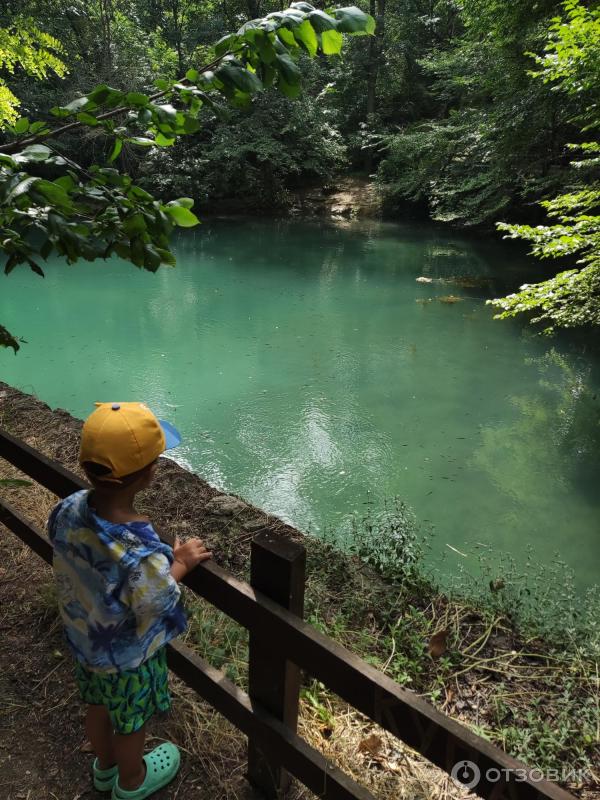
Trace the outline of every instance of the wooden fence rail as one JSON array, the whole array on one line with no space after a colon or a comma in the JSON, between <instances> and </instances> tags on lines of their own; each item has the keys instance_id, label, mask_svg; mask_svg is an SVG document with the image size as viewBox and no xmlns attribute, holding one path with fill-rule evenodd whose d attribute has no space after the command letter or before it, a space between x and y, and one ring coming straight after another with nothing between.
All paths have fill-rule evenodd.
<instances>
[{"instance_id":1,"label":"wooden fence rail","mask_svg":"<svg viewBox=\"0 0 600 800\"><path fill-rule=\"evenodd\" d=\"M373 795L325 759L296 733L300 669L317 679L359 711L448 773L464 762L481 777L471 790L489 800L574 800L572 795L477 735L439 711L303 621L304 554L302 547L270 535L257 535L251 547L251 585L239 580L212 562L204 562L184 578L184 584L250 631L248 695L179 641L169 644L169 666L177 675L249 737L249 780L268 797L283 797L288 783L288 772L320 797L336 800L374 800ZM0 456L61 498L88 486L79 477L4 431L0 430ZM48 538L5 500L0 498L0 521L50 564L53 550Z\"/></svg>"}]
</instances>

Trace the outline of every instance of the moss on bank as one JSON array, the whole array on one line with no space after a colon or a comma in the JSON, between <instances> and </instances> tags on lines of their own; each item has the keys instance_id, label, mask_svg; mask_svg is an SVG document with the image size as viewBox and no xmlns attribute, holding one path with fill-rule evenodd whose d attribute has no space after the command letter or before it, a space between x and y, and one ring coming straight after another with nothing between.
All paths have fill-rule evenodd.
<instances>
[{"instance_id":1,"label":"moss on bank","mask_svg":"<svg viewBox=\"0 0 600 800\"><path fill-rule=\"evenodd\" d=\"M220 563L241 577L247 577L249 542L257 525L305 541L309 558L305 613L308 621L444 711L531 765L544 770L564 770L562 783L583 798L596 796L600 758L599 605L596 595L579 602L560 563L554 570L535 572L532 564L518 568L508 559L492 564L482 553L483 580L460 583L443 593L423 567L419 533L405 507L393 506L383 518L359 520L344 551L336 542L311 539L249 505L230 518L207 513L209 503L219 492L177 465L164 460L156 484L144 495L144 507L159 526L181 536L200 535L206 538ZM302 692L300 731L314 745L381 797L463 796L444 775L350 709L307 675ZM63 411L54 411L33 398L0 383L0 425L75 471L80 422ZM186 641L243 686L246 679L247 633L210 606L187 592L191 621ZM178 724L182 743L204 763L224 736L222 720L180 685L175 686L182 714ZM41 526L56 498L38 487L1 490ZM241 772L231 765L244 754L243 738L226 726L228 742L220 774L222 796L237 796ZM49 613L51 576L40 577L33 613ZM19 477L17 472L1 464L3 477ZM297 796L310 796L301 789Z\"/></svg>"}]
</instances>

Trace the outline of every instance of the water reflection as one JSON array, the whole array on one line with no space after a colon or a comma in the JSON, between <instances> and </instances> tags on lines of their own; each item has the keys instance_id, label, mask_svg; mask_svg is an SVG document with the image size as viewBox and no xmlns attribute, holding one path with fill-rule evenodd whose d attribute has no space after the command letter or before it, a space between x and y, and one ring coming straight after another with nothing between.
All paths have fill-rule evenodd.
<instances>
[{"instance_id":1,"label":"water reflection","mask_svg":"<svg viewBox=\"0 0 600 800\"><path fill-rule=\"evenodd\" d=\"M526 538L534 541L546 538L549 546L563 553L565 541L572 547L571 558L583 566L595 549L591 541L600 531L600 408L597 394L591 382L591 364L580 358L569 356L553 347L541 355L524 359L539 390L510 394L506 397L513 411L513 419L482 426L481 443L472 455L472 465L486 476L504 500L499 522L508 532L503 538L505 546L510 547L514 530L521 530ZM576 531L588 531L580 541ZM556 530L561 532L563 546L556 536Z\"/></svg>"},{"instance_id":2,"label":"water reflection","mask_svg":"<svg viewBox=\"0 0 600 800\"><path fill-rule=\"evenodd\" d=\"M514 249L481 240L466 240L440 229L367 223L336 228L316 224L255 222L207 224L178 242L179 266L150 276L115 262L69 269L54 262L44 283L25 273L11 276L0 299L0 318L31 342L17 358L3 358L4 380L32 389L45 400L85 417L95 400L144 396L158 413L174 421L185 436L177 457L216 485L238 494L304 528L345 530L353 512L381 508L389 498L400 497L436 528L437 558L450 545L470 555L470 542L481 541L520 554L530 542L543 560L559 549L584 583L596 582L600 546L598 393L600 385L596 356L581 356L565 337L553 343L532 336L520 322L494 323L483 298L537 277L538 264L517 259ZM452 293L461 301L445 305L434 298ZM466 285L448 282L459 277L476 279ZM436 279L430 284L416 283L419 275Z\"/></svg>"}]
</instances>

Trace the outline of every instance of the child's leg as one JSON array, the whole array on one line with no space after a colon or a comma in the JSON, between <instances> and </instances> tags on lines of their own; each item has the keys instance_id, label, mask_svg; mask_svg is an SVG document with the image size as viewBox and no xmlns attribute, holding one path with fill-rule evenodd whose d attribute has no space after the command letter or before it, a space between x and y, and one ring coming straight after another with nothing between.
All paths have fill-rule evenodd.
<instances>
[{"instance_id":1,"label":"child's leg","mask_svg":"<svg viewBox=\"0 0 600 800\"><path fill-rule=\"evenodd\" d=\"M128 734L113 734L113 741L114 751L119 770L118 784L121 788L128 791L138 788L145 779L146 769L143 759L145 736L145 725L134 733Z\"/></svg>"},{"instance_id":2,"label":"child's leg","mask_svg":"<svg viewBox=\"0 0 600 800\"><path fill-rule=\"evenodd\" d=\"M88 705L85 725L86 733L96 755L98 759L98 765L100 769L104 770L114 766L116 762L116 758L113 746L113 727L107 711L106 707L102 705Z\"/></svg>"}]
</instances>

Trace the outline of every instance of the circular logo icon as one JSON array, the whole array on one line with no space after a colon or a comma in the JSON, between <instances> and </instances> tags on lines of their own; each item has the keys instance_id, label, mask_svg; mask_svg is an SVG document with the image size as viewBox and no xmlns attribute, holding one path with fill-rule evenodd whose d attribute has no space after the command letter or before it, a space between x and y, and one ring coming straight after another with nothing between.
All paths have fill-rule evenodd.
<instances>
[{"instance_id":1,"label":"circular logo icon","mask_svg":"<svg viewBox=\"0 0 600 800\"><path fill-rule=\"evenodd\" d=\"M451 776L454 781L460 785L468 789L474 788L479 782L481 775L480 769L474 762L467 760L462 760L455 764L451 772Z\"/></svg>"}]
</instances>

